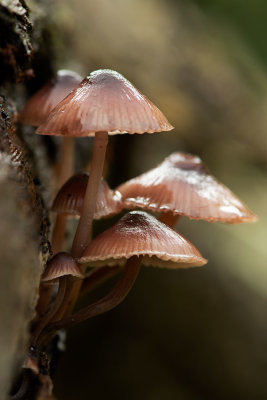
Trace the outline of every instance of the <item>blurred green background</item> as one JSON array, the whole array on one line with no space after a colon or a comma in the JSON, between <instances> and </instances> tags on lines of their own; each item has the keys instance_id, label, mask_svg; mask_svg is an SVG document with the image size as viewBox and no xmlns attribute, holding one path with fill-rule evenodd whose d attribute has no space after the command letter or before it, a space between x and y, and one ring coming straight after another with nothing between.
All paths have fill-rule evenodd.
<instances>
[{"instance_id":1,"label":"blurred green background","mask_svg":"<svg viewBox=\"0 0 267 400\"><path fill-rule=\"evenodd\" d=\"M122 305L108 314L95 318L72 330L68 336L66 352L59 359L56 371L55 392L59 399L119 399L174 400L267 399L267 252L266 237L267 215L266 203L267 193L267 81L266 77L267 63L267 2L263 0L248 1L234 0L197 0L193 1L157 0L63 0L49 3L48 16L53 34L55 69L68 68L85 75L98 68L112 68L123 74L161 109L175 127L174 131L152 135L118 136L110 139L107 177L110 183L114 186L156 165L172 152L181 150L199 155L213 174L239 196L259 217L259 223L236 225L211 224L183 219L178 224L179 230L196 245L209 262L207 266L197 269L170 271L143 268L134 288ZM102 294L101 289L95 296Z\"/></svg>"}]
</instances>

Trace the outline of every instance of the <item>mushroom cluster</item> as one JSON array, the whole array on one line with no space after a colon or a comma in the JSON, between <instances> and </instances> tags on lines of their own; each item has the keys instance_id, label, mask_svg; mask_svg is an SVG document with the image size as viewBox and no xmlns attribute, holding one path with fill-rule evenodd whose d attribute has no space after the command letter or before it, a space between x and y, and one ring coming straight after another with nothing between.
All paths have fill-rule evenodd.
<instances>
[{"instance_id":1,"label":"mushroom cluster","mask_svg":"<svg viewBox=\"0 0 267 400\"><path fill-rule=\"evenodd\" d=\"M214 222L240 223L256 220L256 216L228 189L208 173L199 157L177 151L165 159L159 166L121 185L115 190L111 190L102 176L109 135L154 133L174 129L159 109L120 74L111 70L97 70L84 79L69 71L59 71L56 78L33 96L28 102L21 114L21 122L38 126L37 134L62 136L63 149L58 182L59 189L52 206L52 211L57 215L52 238L53 257L47 264L41 280L37 317L33 324L31 346L44 349L59 329L70 326L107 311L119 304L132 288L142 264L150 266L169 268L184 268L202 266L208 262L191 243L174 229L178 218L183 216ZM73 176L73 137L94 136L94 146L90 171L76 172ZM73 311L79 296L119 272L121 273L116 285L105 297L77 311ZM137 208L141 210L127 212L111 227L92 239L92 220L121 214L123 209L132 210ZM65 248L64 240L66 218L79 218L71 249ZM157 218L150 213L156 212Z\"/></svg>"}]
</instances>

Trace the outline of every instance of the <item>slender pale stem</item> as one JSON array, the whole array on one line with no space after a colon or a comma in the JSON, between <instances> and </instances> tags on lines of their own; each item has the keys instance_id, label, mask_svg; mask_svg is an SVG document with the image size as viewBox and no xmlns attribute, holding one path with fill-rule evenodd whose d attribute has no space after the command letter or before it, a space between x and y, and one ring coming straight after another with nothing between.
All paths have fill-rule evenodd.
<instances>
[{"instance_id":1,"label":"slender pale stem","mask_svg":"<svg viewBox=\"0 0 267 400\"><path fill-rule=\"evenodd\" d=\"M60 160L60 165L58 175L58 189L62 188L61 187L66 181L73 173L74 167L74 138L72 137L62 137L61 153Z\"/></svg>"},{"instance_id":2,"label":"slender pale stem","mask_svg":"<svg viewBox=\"0 0 267 400\"><path fill-rule=\"evenodd\" d=\"M51 244L52 248L53 254L57 254L58 252L62 251L65 235L66 219L66 215L57 214L56 220L53 231ZM39 316L43 315L47 309L52 297L54 289L54 285L48 285L40 283L39 296L38 303L36 309Z\"/></svg>"},{"instance_id":3,"label":"slender pale stem","mask_svg":"<svg viewBox=\"0 0 267 400\"><path fill-rule=\"evenodd\" d=\"M169 226L169 227L174 228L174 227L178 221L180 217L180 215L179 214L175 215L170 211L166 212L164 212L160 215L159 220L160 221L164 223Z\"/></svg>"},{"instance_id":4,"label":"slender pale stem","mask_svg":"<svg viewBox=\"0 0 267 400\"><path fill-rule=\"evenodd\" d=\"M57 254L59 252L63 250L63 247L65 236L66 223L67 219L66 215L62 214L57 214L53 232L52 236L51 247L52 245L53 254Z\"/></svg>"},{"instance_id":5,"label":"slender pale stem","mask_svg":"<svg viewBox=\"0 0 267 400\"><path fill-rule=\"evenodd\" d=\"M71 255L75 258L80 257L87 246L90 243L92 234L92 225L93 219L99 187L99 185L102 175L104 165L106 149L108 141L108 132L95 132L93 155L92 159L90 175L83 203L83 206L79 223L77 228L72 247Z\"/></svg>"},{"instance_id":6,"label":"slender pale stem","mask_svg":"<svg viewBox=\"0 0 267 400\"><path fill-rule=\"evenodd\" d=\"M90 175L85 194L82 211L73 242L71 254L75 259L81 256L84 250L90 242L92 238L92 226L94 213L96 204L100 181L102 176L108 139L108 132L96 132L95 135L93 152ZM82 283L83 282L74 282L68 289L62 306L65 314L70 314L77 300Z\"/></svg>"},{"instance_id":7,"label":"slender pale stem","mask_svg":"<svg viewBox=\"0 0 267 400\"><path fill-rule=\"evenodd\" d=\"M106 312L112 309L122 302L129 292L133 285L135 281L141 266L142 257L132 256L127 262L124 268L122 276L118 282L108 295L96 302L82 309L70 316L66 317L59 321L48 325L44 332L44 336L43 337L45 342L54 335L56 331L62 328L66 328L77 324L85 320L101 314Z\"/></svg>"},{"instance_id":8,"label":"slender pale stem","mask_svg":"<svg viewBox=\"0 0 267 400\"><path fill-rule=\"evenodd\" d=\"M32 336L32 344L35 345L39 338L42 332L45 327L51 320L58 310L64 298L65 294L67 279L66 275L60 278L60 281L57 295L54 301L35 329Z\"/></svg>"},{"instance_id":9,"label":"slender pale stem","mask_svg":"<svg viewBox=\"0 0 267 400\"><path fill-rule=\"evenodd\" d=\"M48 308L48 306L51 300L52 295L55 290L56 284L54 284L50 283L50 284L41 282L40 284L39 291L39 296L38 303L36 307L37 316L41 319Z\"/></svg>"},{"instance_id":10,"label":"slender pale stem","mask_svg":"<svg viewBox=\"0 0 267 400\"><path fill-rule=\"evenodd\" d=\"M68 276L67 278L65 294L64 299L63 297L61 306L59 306L57 311L53 316L49 322L50 323L60 320L64 315L65 306L67 303L67 294L69 293L70 289L72 286L74 281L72 276Z\"/></svg>"},{"instance_id":11,"label":"slender pale stem","mask_svg":"<svg viewBox=\"0 0 267 400\"><path fill-rule=\"evenodd\" d=\"M58 189L60 189L65 182L68 180L73 173L74 169L74 137L63 137L62 140L61 153L60 166L58 176ZM55 254L61 251L63 246L65 234L66 222L66 216L60 214L56 216L56 221L54 227L51 244L54 255Z\"/></svg>"},{"instance_id":12,"label":"slender pale stem","mask_svg":"<svg viewBox=\"0 0 267 400\"><path fill-rule=\"evenodd\" d=\"M58 175L57 189L60 189L67 179L73 174L74 166L74 137L62 137L60 163ZM66 215L57 215L53 231L51 243L53 253L55 254L62 251L65 236L66 222ZM52 284L50 287L43 287L41 283L40 288L38 304L36 308L38 313L40 316L46 311L51 299L54 288Z\"/></svg>"}]
</instances>

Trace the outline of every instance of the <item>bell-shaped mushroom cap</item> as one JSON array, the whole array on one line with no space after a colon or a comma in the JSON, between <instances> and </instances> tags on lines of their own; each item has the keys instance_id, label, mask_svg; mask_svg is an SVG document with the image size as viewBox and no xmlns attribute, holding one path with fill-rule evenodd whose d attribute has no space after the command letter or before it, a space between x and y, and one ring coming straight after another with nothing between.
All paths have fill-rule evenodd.
<instances>
[{"instance_id":1,"label":"bell-shaped mushroom cap","mask_svg":"<svg viewBox=\"0 0 267 400\"><path fill-rule=\"evenodd\" d=\"M134 211L125 215L112 227L105 231L93 240L88 246L81 257L77 262L91 266L118 265L123 265L127 259L135 255L144 257L142 261L145 265L149 265L170 268L184 268L204 265L208 261L203 258L199 252L191 243L178 233L147 213L139 211Z\"/></svg>"},{"instance_id":2,"label":"bell-shaped mushroom cap","mask_svg":"<svg viewBox=\"0 0 267 400\"><path fill-rule=\"evenodd\" d=\"M70 275L75 278L83 279L83 275L79 267L73 258L68 254L64 252L60 252L55 255L47 264L41 280L42 282L46 282L50 281L55 280L63 276Z\"/></svg>"},{"instance_id":3,"label":"bell-shaped mushroom cap","mask_svg":"<svg viewBox=\"0 0 267 400\"><path fill-rule=\"evenodd\" d=\"M159 109L135 88L130 82L117 72L110 70L98 70L93 72L81 82L81 84L70 94L53 110L48 119L42 126L38 128L37 133L49 135L80 136L94 136L95 132L99 132L103 131L111 134L122 133L142 133L147 132L149 133L172 130L173 128Z\"/></svg>"},{"instance_id":4,"label":"bell-shaped mushroom cap","mask_svg":"<svg viewBox=\"0 0 267 400\"><path fill-rule=\"evenodd\" d=\"M76 216L80 216L87 185L90 174L85 172L83 173L78 173L72 176L62 187L59 191L53 203L52 210L59 213ZM110 189L106 181L102 178L100 183L97 200L95 213L94 214L94 219L99 219L117 214L121 212L123 206L121 200L121 195L118 191L114 191Z\"/></svg>"},{"instance_id":5,"label":"bell-shaped mushroom cap","mask_svg":"<svg viewBox=\"0 0 267 400\"><path fill-rule=\"evenodd\" d=\"M25 106L20 115L20 121L25 124L36 126L41 125L47 118L49 114L56 105L62 100L81 82L82 78L80 75L72 71L66 70L59 70L55 78L53 79L38 91L28 100Z\"/></svg>"},{"instance_id":6,"label":"bell-shaped mushroom cap","mask_svg":"<svg viewBox=\"0 0 267 400\"><path fill-rule=\"evenodd\" d=\"M187 216L192 219L202 219L211 222L222 221L220 222L237 223L255 221L257 218L232 192L208 173L200 158L186 153L178 152L169 156L157 167L121 185L117 188L122 194L124 204L124 208L134 208L138 207L155 211L156 212L171 212L175 215Z\"/></svg>"}]
</instances>

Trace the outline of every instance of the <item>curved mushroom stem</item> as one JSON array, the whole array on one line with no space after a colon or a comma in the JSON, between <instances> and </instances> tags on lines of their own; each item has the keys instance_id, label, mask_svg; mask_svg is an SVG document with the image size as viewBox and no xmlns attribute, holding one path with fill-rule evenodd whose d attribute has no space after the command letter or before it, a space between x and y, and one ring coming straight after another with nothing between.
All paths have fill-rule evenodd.
<instances>
[{"instance_id":1,"label":"curved mushroom stem","mask_svg":"<svg viewBox=\"0 0 267 400\"><path fill-rule=\"evenodd\" d=\"M67 218L64 214L57 214L56 219L52 236L51 245L53 253L53 254L57 254L59 252L63 250L63 246L65 235L66 224Z\"/></svg>"},{"instance_id":2,"label":"curved mushroom stem","mask_svg":"<svg viewBox=\"0 0 267 400\"><path fill-rule=\"evenodd\" d=\"M58 175L58 189L60 188L73 173L74 167L74 138L72 137L62 137L61 152L60 161L60 165Z\"/></svg>"},{"instance_id":3,"label":"curved mushroom stem","mask_svg":"<svg viewBox=\"0 0 267 400\"><path fill-rule=\"evenodd\" d=\"M166 212L163 212L158 219L162 222L169 226L169 227L174 228L174 227L178 221L180 217L180 215L179 214L175 215L170 211Z\"/></svg>"},{"instance_id":4,"label":"curved mushroom stem","mask_svg":"<svg viewBox=\"0 0 267 400\"><path fill-rule=\"evenodd\" d=\"M67 282L67 278L68 277L64 276L60 278L60 281L57 295L54 301L35 329L32 335L32 345L34 345L35 346L43 330L48 323L54 316L58 310L64 298L66 289Z\"/></svg>"},{"instance_id":5,"label":"curved mushroom stem","mask_svg":"<svg viewBox=\"0 0 267 400\"><path fill-rule=\"evenodd\" d=\"M58 173L57 188L60 188L65 182L73 173L74 167L74 137L62 137L61 149L60 162L59 172ZM67 217L65 215L59 214L56 218L52 236L51 245L53 253L55 254L61 251L63 246L65 236L66 222ZM39 315L41 316L47 309L49 303L51 299L53 290L53 286L48 288L41 285L40 286L39 298L38 303L36 308Z\"/></svg>"},{"instance_id":6,"label":"curved mushroom stem","mask_svg":"<svg viewBox=\"0 0 267 400\"><path fill-rule=\"evenodd\" d=\"M66 285L64 297L56 312L50 320L49 323L60 320L62 318L63 318L65 311L65 306L68 304L66 299L67 299L68 294L73 285L73 280L71 276L68 276L66 280Z\"/></svg>"},{"instance_id":7,"label":"curved mushroom stem","mask_svg":"<svg viewBox=\"0 0 267 400\"><path fill-rule=\"evenodd\" d=\"M93 219L100 182L102 176L108 139L108 132L95 132L94 145L91 167L91 171L84 198L82 211L73 242L72 247L71 254L75 259L81 256L84 250L90 242L92 238L92 227ZM80 288L82 283L80 282L75 282L67 291L62 307L65 314L69 314L72 310L77 300Z\"/></svg>"},{"instance_id":8,"label":"curved mushroom stem","mask_svg":"<svg viewBox=\"0 0 267 400\"><path fill-rule=\"evenodd\" d=\"M93 216L94 214L96 203L99 186L100 181L102 176L105 158L106 149L108 142L108 132L97 132L95 133L93 154L91 166L91 170L89 179L83 203L83 206L79 222L73 242L71 254L75 259L81 256L84 250L91 241Z\"/></svg>"},{"instance_id":9,"label":"curved mushroom stem","mask_svg":"<svg viewBox=\"0 0 267 400\"><path fill-rule=\"evenodd\" d=\"M38 302L36 308L37 317L35 318L38 319L38 320L43 317L45 313L48 308L50 302L54 291L55 291L56 284L49 283L45 282L44 283L40 282L39 291L39 297Z\"/></svg>"},{"instance_id":10,"label":"curved mushroom stem","mask_svg":"<svg viewBox=\"0 0 267 400\"><path fill-rule=\"evenodd\" d=\"M23 372L23 376L21 385L17 392L13 395L8 396L8 400L22 400L27 393L28 389L29 389L30 383L31 374L30 370L26 370Z\"/></svg>"},{"instance_id":11,"label":"curved mushroom stem","mask_svg":"<svg viewBox=\"0 0 267 400\"><path fill-rule=\"evenodd\" d=\"M58 175L58 189L60 189L67 179L73 174L74 166L74 137L63 137L62 140L61 150L60 165ZM66 223L66 216L58 214L56 218L56 222L55 223L51 242L53 253L55 254L63 250L62 249L64 240Z\"/></svg>"},{"instance_id":12,"label":"curved mushroom stem","mask_svg":"<svg viewBox=\"0 0 267 400\"><path fill-rule=\"evenodd\" d=\"M108 295L96 302L82 309L70 316L66 317L59 321L51 324L47 326L44 332L42 339L42 344L45 344L52 337L53 337L56 331L62 328L66 328L77 324L88 319L106 312L114 308L123 301L129 292L133 285L137 277L141 265L142 257L132 256L127 262L124 268L123 274L118 282Z\"/></svg>"},{"instance_id":13,"label":"curved mushroom stem","mask_svg":"<svg viewBox=\"0 0 267 400\"><path fill-rule=\"evenodd\" d=\"M65 235L66 220L66 216L58 213L56 219L52 236L51 245L53 254L57 254L58 252L62 251ZM45 312L46 311L51 300L54 288L53 285L49 285L49 287L40 283L39 294L38 305L37 303L36 309L38 316L42 317Z\"/></svg>"}]
</instances>

